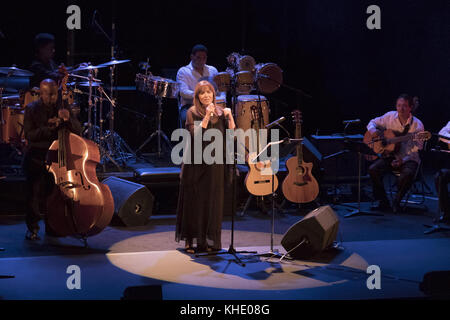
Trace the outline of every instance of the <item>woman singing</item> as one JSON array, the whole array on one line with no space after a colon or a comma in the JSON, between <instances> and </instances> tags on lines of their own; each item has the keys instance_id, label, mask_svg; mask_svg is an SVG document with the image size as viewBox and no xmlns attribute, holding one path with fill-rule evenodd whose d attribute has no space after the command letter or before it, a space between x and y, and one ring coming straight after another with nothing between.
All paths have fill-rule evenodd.
<instances>
[{"instance_id":1,"label":"woman singing","mask_svg":"<svg viewBox=\"0 0 450 320\"><path fill-rule=\"evenodd\" d=\"M182 169L177 212L176 241L184 240L186 253L195 253L194 241L197 245L197 252L203 252L221 249L221 228L224 211L225 193L229 194L231 185L230 178L230 173L231 166L225 164L225 155L222 163L207 164L203 162L199 164L190 164L184 163ZM225 142L225 130L236 128L230 108L222 108L215 104L216 95L213 87L209 81L200 81L196 86L194 93L194 105L187 111L185 128L190 131L192 141L195 134L203 134L206 129L219 129ZM203 150L214 141L203 141L201 150L195 150L193 142L190 151L192 160L195 152L203 154ZM224 156L226 150L224 145Z\"/></svg>"}]
</instances>

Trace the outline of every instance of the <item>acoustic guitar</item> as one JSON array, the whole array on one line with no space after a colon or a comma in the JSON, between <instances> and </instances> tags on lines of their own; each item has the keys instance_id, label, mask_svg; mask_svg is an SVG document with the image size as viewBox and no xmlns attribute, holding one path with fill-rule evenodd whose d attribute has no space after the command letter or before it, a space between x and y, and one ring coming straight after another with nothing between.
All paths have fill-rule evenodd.
<instances>
[{"instance_id":1,"label":"acoustic guitar","mask_svg":"<svg viewBox=\"0 0 450 320\"><path fill-rule=\"evenodd\" d=\"M251 113L253 126L252 127L256 132L256 147L257 153L253 152L248 155L249 172L246 177L245 182L247 189L252 195L259 196L265 196L270 194L278 188L278 180L271 167L272 164L270 160L257 161L256 157L261 151L259 135L262 116L261 108L256 106L251 106ZM272 188L272 179L273 181L273 191Z\"/></svg>"},{"instance_id":2,"label":"acoustic guitar","mask_svg":"<svg viewBox=\"0 0 450 320\"><path fill-rule=\"evenodd\" d=\"M430 132L426 131L404 134L406 135L400 135L400 133L389 129L383 131L381 136L373 135L368 131L364 134L363 142L371 148L375 153L385 156L395 152L399 146L400 143L411 140L416 141L425 141L430 139L432 135ZM367 155L366 159L370 161L377 159L376 156Z\"/></svg>"},{"instance_id":3,"label":"acoustic guitar","mask_svg":"<svg viewBox=\"0 0 450 320\"><path fill-rule=\"evenodd\" d=\"M303 150L302 145L300 142L297 146L297 155L288 159L286 162L286 166L288 170L288 174L282 184L282 190L285 197L288 200L295 203L307 203L316 199L319 193L319 186L317 181L312 174L313 164L311 163L304 162L303 157ZM302 137L301 130L302 116L301 111L297 110L292 113L294 122L296 125L295 139L299 139Z\"/></svg>"}]
</instances>

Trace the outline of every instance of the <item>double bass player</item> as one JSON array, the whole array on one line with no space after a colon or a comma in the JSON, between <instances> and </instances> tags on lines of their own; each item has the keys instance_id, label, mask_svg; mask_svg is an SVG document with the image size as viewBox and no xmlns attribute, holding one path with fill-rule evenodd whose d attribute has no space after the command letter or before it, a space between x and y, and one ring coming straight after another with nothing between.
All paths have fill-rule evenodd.
<instances>
[{"instance_id":1,"label":"double bass player","mask_svg":"<svg viewBox=\"0 0 450 320\"><path fill-rule=\"evenodd\" d=\"M68 109L64 109L58 110L59 92L58 87L55 81L50 79L44 79L40 84L40 99L29 104L26 107L24 119L24 132L27 143L23 166L27 182L26 199L26 222L27 226L26 239L32 241L39 240L39 222L41 214L45 214L46 208L46 198L51 191L54 183L51 176L46 168L46 158L47 152L53 141L58 138L58 129L64 120L68 129L75 134L80 135L82 130L79 122ZM49 227L45 218L45 233L49 236L57 236Z\"/></svg>"}]
</instances>

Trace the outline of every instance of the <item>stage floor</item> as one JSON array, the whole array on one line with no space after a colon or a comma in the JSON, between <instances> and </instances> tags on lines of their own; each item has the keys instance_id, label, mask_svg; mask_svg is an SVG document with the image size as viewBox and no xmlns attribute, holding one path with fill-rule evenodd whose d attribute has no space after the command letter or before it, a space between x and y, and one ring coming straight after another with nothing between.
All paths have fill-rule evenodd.
<instances>
[{"instance_id":1,"label":"stage floor","mask_svg":"<svg viewBox=\"0 0 450 320\"><path fill-rule=\"evenodd\" d=\"M383 216L363 216L343 218L350 210L344 206L333 207L340 220L338 249L325 252L312 260L281 261L277 258L270 259L247 254L239 254L246 266L235 263L234 256L227 254L210 257L197 257L183 253L183 243L174 242L175 215L152 216L148 225L140 227L108 227L100 234L88 240L89 248L84 248L78 240L71 238L59 239L56 243L45 239L31 243L23 238L26 228L22 217L0 216L0 245L7 250L0 252L0 275L14 275L12 279L1 279L0 299L29 299L33 300L60 299L114 300L123 298L126 288L139 287L139 297L150 299L158 297L167 300L305 300L424 298L424 293L418 287L426 272L450 269L450 232L442 232L425 235L427 228L423 225L432 223L435 200L428 200L429 211L410 210L402 214L387 213ZM249 211L242 217L237 217L235 223L235 250L253 250L263 254L271 250L271 216L255 211ZM284 253L280 244L281 238L290 226L300 220L304 216L293 209L275 214L274 248ZM381 290L369 290L367 286L369 275L366 268L371 265L378 265L381 272ZM73 274L67 272L68 266L79 266L81 290L68 290L67 283ZM226 216L223 226L223 248L228 249L231 237L231 218ZM369 203L363 203L363 209L367 209Z\"/></svg>"}]
</instances>

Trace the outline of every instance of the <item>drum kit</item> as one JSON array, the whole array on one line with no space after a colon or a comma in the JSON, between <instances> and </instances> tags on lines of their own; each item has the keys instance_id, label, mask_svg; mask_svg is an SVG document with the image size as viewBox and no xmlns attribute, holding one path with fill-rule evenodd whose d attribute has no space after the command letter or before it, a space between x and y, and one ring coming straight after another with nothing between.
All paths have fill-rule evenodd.
<instances>
[{"instance_id":1,"label":"drum kit","mask_svg":"<svg viewBox=\"0 0 450 320\"><path fill-rule=\"evenodd\" d=\"M80 95L84 95L88 97L87 108L87 117L86 130L84 131L85 137L94 141L99 146L101 157L101 162L105 169L105 163L109 160L122 172L121 166L116 162L120 161L124 167L128 158L136 158L135 154L125 141L114 131L114 118L115 110L118 106L114 94L114 88L116 72L115 71L117 65L129 62L131 60L118 60L114 58L104 64L94 65L84 63L75 68L68 68L70 71L69 77L79 80L72 83L73 93ZM102 80L96 79L98 69L110 67L110 89L109 94L105 91ZM103 105L104 101L109 102L109 109L106 116L107 119L104 119ZM109 129L104 131L104 123L109 120ZM87 77L79 74L81 72L87 73Z\"/></svg>"},{"instance_id":2,"label":"drum kit","mask_svg":"<svg viewBox=\"0 0 450 320\"><path fill-rule=\"evenodd\" d=\"M67 84L69 89L69 104L75 114L79 113L78 103L83 95L88 97L87 109L87 121L83 135L97 143L99 147L101 156L101 162L104 168L106 161L110 161L122 171L117 161L125 163L127 159L136 155L122 138L114 130L114 109L118 106L114 97L114 81L116 65L125 63L131 60L112 60L102 64L94 65L83 63L75 67L67 67L68 74L74 81ZM33 88L18 94L5 96L4 93L17 93L17 90L6 88L9 77L31 77L34 73L14 67L0 67L0 75L6 75L5 87L0 87L0 116L2 132L1 141L21 150L26 144L23 129L24 114L25 108L28 104L39 99L40 95L39 88ZM95 78L99 69L109 67L111 72L111 84L109 96L104 89L102 81ZM106 99L109 103L109 109L107 115L109 122L109 130L104 130L103 103Z\"/></svg>"}]
</instances>

